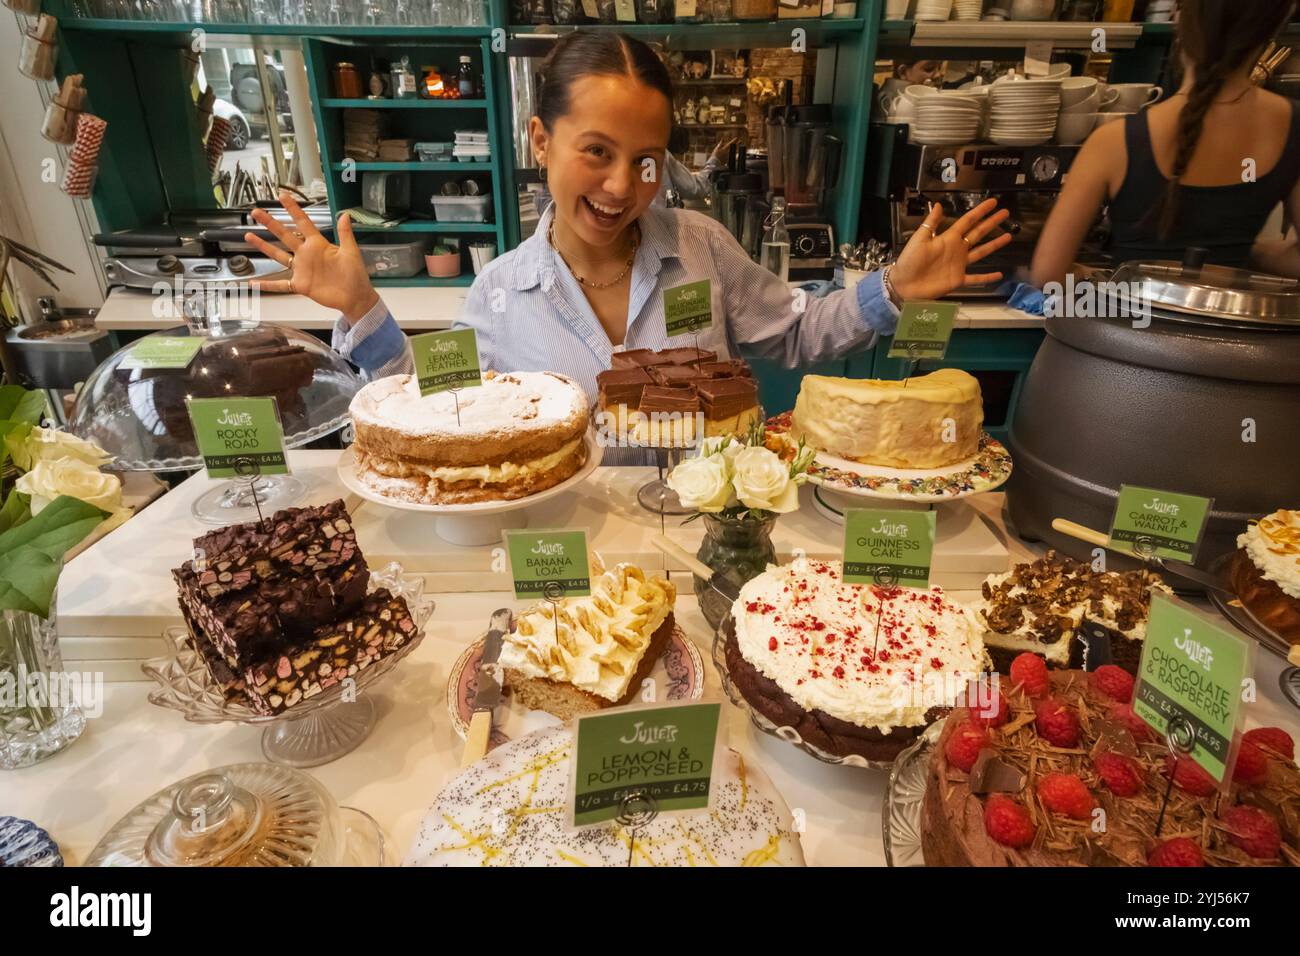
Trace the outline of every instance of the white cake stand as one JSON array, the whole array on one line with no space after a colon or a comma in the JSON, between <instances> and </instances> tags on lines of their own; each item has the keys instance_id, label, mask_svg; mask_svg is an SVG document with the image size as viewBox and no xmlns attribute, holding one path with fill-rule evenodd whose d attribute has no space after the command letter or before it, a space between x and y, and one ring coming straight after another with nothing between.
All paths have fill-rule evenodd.
<instances>
[{"instance_id":1,"label":"white cake stand","mask_svg":"<svg viewBox=\"0 0 1300 956\"><path fill-rule=\"evenodd\" d=\"M556 485L524 498L463 504L440 505L409 502L383 495L365 484L358 474L353 448L345 449L338 460L337 472L344 486L365 500L394 509L422 514L433 518L433 531L443 540L456 545L469 547L500 543L503 530L526 527L528 517L520 511L571 489L591 475L602 460L603 448L590 431L584 438L587 451L587 461L574 475Z\"/></svg>"}]
</instances>

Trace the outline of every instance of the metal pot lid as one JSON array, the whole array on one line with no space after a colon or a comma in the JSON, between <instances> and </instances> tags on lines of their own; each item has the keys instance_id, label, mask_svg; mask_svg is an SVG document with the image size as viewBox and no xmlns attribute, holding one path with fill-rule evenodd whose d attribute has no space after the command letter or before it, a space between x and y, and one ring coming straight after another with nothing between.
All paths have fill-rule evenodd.
<instances>
[{"instance_id":1,"label":"metal pot lid","mask_svg":"<svg viewBox=\"0 0 1300 956\"><path fill-rule=\"evenodd\" d=\"M1140 284L1143 298L1154 308L1190 316L1206 317L1220 323L1278 326L1300 326L1300 281L1245 269L1196 263L1193 256L1189 262L1178 262L1170 260L1125 262L1116 269L1109 280L1114 284Z\"/></svg>"}]
</instances>

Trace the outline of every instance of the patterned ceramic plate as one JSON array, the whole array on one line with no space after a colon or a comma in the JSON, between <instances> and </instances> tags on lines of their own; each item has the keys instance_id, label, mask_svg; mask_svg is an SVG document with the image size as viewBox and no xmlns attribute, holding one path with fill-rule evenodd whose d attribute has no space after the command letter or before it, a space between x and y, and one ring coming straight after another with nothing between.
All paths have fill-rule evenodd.
<instances>
[{"instance_id":1,"label":"patterned ceramic plate","mask_svg":"<svg viewBox=\"0 0 1300 956\"><path fill-rule=\"evenodd\" d=\"M922 801L925 793L930 753L941 735L945 720L941 719L930 725L920 737L897 757L890 774L882 822L884 850L887 863L891 866L925 866L921 843Z\"/></svg>"},{"instance_id":2,"label":"patterned ceramic plate","mask_svg":"<svg viewBox=\"0 0 1300 956\"><path fill-rule=\"evenodd\" d=\"M650 676L660 688L666 688L665 700L700 700L704 689L705 672L701 653L677 626L673 633L660 659L651 671ZM477 672L484 645L483 637L466 648L451 668L447 688L448 711L453 728L462 739L466 736L473 711L473 701L477 691ZM489 745L490 749L546 726L558 724L558 719L548 713L525 709L506 694L496 712Z\"/></svg>"},{"instance_id":3,"label":"patterned ceramic plate","mask_svg":"<svg viewBox=\"0 0 1300 956\"><path fill-rule=\"evenodd\" d=\"M996 489L1009 478L1012 468L1011 456L1003 445L986 433L982 432L977 453L972 457L951 467L940 469L901 469L866 465L819 451L809 471L809 481L830 490L856 496L920 502L944 502ZM790 437L791 413L787 412L767 420L768 437L777 440L786 452L793 453L797 443Z\"/></svg>"},{"instance_id":4,"label":"patterned ceramic plate","mask_svg":"<svg viewBox=\"0 0 1300 956\"><path fill-rule=\"evenodd\" d=\"M57 845L47 832L33 822L10 816L0 816L0 867L63 867L63 859Z\"/></svg>"}]
</instances>

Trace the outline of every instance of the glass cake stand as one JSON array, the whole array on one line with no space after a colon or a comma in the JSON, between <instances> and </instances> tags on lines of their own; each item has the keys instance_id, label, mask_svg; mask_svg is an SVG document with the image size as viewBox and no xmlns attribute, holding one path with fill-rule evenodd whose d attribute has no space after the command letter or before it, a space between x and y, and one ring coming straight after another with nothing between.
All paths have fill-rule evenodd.
<instances>
[{"instance_id":1,"label":"glass cake stand","mask_svg":"<svg viewBox=\"0 0 1300 956\"><path fill-rule=\"evenodd\" d=\"M115 469L154 472L196 470L203 467L186 404L190 398L272 397L276 403L287 449L298 448L335 431L349 421L349 403L363 383L341 356L310 334L281 326L262 326L254 319L200 318L178 327L155 332L116 351L91 374L81 391L69 429L79 437L94 442L115 457ZM195 502L192 513L203 522L222 525L246 522L292 505L303 497L304 485L290 475L250 476L219 483ZM197 352L184 368L132 368L131 355L136 348L162 338L200 340Z\"/></svg>"},{"instance_id":2,"label":"glass cake stand","mask_svg":"<svg viewBox=\"0 0 1300 956\"><path fill-rule=\"evenodd\" d=\"M946 719L940 719L931 724L911 745L899 754L890 771L882 822L884 853L888 866L925 866L921 842L921 827L922 805L926 788L930 754L939 739Z\"/></svg>"},{"instance_id":3,"label":"glass cake stand","mask_svg":"<svg viewBox=\"0 0 1300 956\"><path fill-rule=\"evenodd\" d=\"M165 630L163 635L173 653L168 657L143 662L142 671L161 686L149 694L150 703L180 712L188 721L204 724L229 722L263 726L262 751L267 760L293 767L310 767L328 763L352 751L367 738L375 722L374 703L362 691L388 673L423 640L425 627L436 605L423 595L424 583L421 577L407 574L394 562L380 571L371 571L370 592L382 587L405 599L417 628L414 637L398 650L356 674L354 687L338 684L275 715L259 715L247 703L225 698L200 655L189 646L187 628L178 625Z\"/></svg>"}]
</instances>

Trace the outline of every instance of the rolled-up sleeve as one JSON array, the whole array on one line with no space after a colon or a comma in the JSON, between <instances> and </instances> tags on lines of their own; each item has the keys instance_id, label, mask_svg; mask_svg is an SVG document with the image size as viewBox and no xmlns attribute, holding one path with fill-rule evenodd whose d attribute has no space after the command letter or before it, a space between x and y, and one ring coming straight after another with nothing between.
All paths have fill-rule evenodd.
<instances>
[{"instance_id":1,"label":"rolled-up sleeve","mask_svg":"<svg viewBox=\"0 0 1300 956\"><path fill-rule=\"evenodd\" d=\"M777 276L755 263L729 235L714 235L713 244L717 267L723 281L723 302L734 338L746 356L774 361L785 367L792 368L830 360L873 347L878 334L892 334L899 314L884 290L879 272L869 275L852 290L840 290L818 299L781 281Z\"/></svg>"},{"instance_id":2,"label":"rolled-up sleeve","mask_svg":"<svg viewBox=\"0 0 1300 956\"><path fill-rule=\"evenodd\" d=\"M349 325L345 317L340 315L333 329L332 347L363 370L372 378L412 372L414 367L411 351L406 337L381 299L359 320Z\"/></svg>"}]
</instances>

